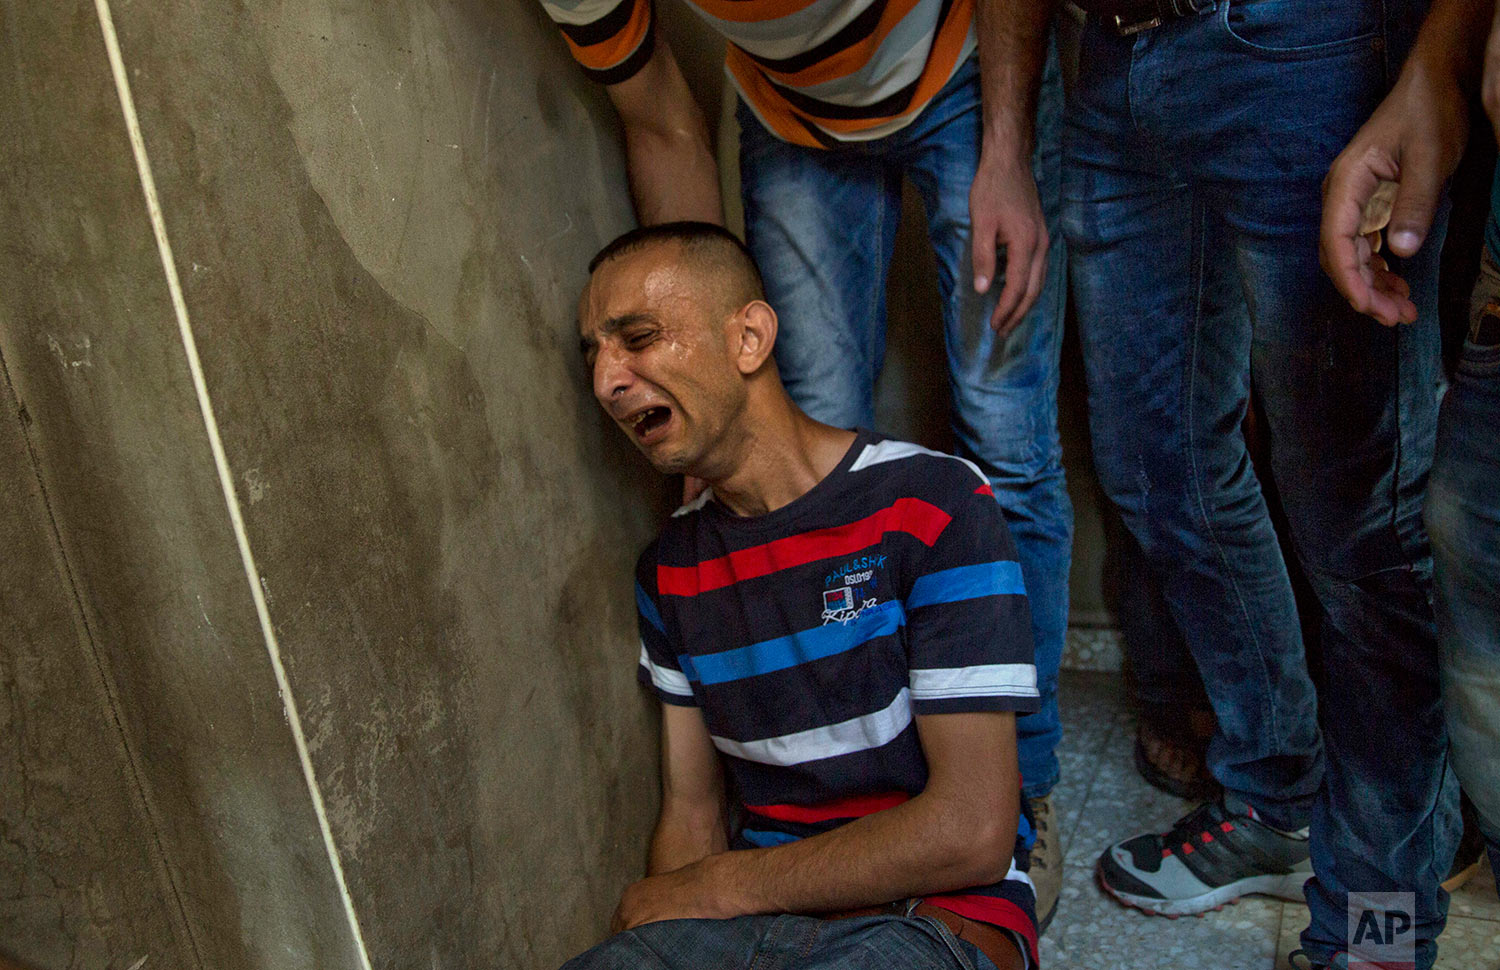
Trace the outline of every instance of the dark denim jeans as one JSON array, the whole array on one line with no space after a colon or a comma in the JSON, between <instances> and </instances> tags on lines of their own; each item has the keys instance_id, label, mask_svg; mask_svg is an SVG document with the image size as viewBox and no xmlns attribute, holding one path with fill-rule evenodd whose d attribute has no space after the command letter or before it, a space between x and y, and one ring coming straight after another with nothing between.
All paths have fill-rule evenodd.
<instances>
[{"instance_id":1,"label":"dark denim jeans","mask_svg":"<svg viewBox=\"0 0 1500 970\"><path fill-rule=\"evenodd\" d=\"M1442 687L1455 771L1478 814L1495 870L1500 873L1500 345L1480 346L1470 341L1464 346L1455 378L1442 403L1436 456L1427 500L1426 519L1432 538L1437 590L1437 611L1442 653ZM1475 288L1474 315L1476 320L1491 300L1500 299L1500 271L1487 255Z\"/></svg>"},{"instance_id":2,"label":"dark denim jeans","mask_svg":"<svg viewBox=\"0 0 1500 970\"><path fill-rule=\"evenodd\" d=\"M995 965L970 943L958 939L938 921L929 917L875 916L832 921L798 915L769 915L720 920L692 919L652 923L615 935L565 964L563 970L761 970L995 970Z\"/></svg>"},{"instance_id":3,"label":"dark denim jeans","mask_svg":"<svg viewBox=\"0 0 1500 970\"><path fill-rule=\"evenodd\" d=\"M1004 279L982 297L972 291L968 192L980 158L981 118L977 61L971 58L910 126L887 137L826 150L805 149L776 139L740 104L741 174L747 238L781 322L775 357L790 395L814 418L841 427L874 425L873 387L883 364L886 284L901 208L902 177L909 177L923 198L937 264L958 453L976 463L989 478L1016 543L1031 610L1042 709L1018 720L1018 750L1026 795L1034 798L1050 792L1060 773L1055 750L1061 734L1055 689L1067 619L1072 510L1064 483L1056 404L1065 299L1065 254L1056 222L1059 205L1061 82L1054 49L1042 84L1033 165L1053 243L1042 297L1014 332L997 340L986 323Z\"/></svg>"},{"instance_id":4,"label":"dark denim jeans","mask_svg":"<svg viewBox=\"0 0 1500 970\"><path fill-rule=\"evenodd\" d=\"M1222 0L1206 13L1123 38L1096 22L1087 26L1065 124L1064 213L1088 382L1093 444L1102 483L1139 540L1199 666L1220 727L1208 754L1218 780L1281 828L1311 823L1315 877L1306 887L1312 920L1303 945L1319 958L1347 945L1347 892L1407 891L1417 894L1418 967L1431 966L1448 901L1439 886L1457 839L1457 793L1447 766L1431 593L1431 562L1420 510L1435 436L1439 357L1434 284L1445 216L1421 254L1401 267L1424 314L1416 325L1390 330L1351 312L1318 267L1320 183L1330 163L1388 90L1418 11L1400 0ZM1314 693L1286 569L1240 431L1251 379L1265 406L1274 474L1287 512L1295 548L1324 613L1320 641L1327 676ZM1230 300L1244 299L1250 313L1240 325L1224 312Z\"/></svg>"}]
</instances>

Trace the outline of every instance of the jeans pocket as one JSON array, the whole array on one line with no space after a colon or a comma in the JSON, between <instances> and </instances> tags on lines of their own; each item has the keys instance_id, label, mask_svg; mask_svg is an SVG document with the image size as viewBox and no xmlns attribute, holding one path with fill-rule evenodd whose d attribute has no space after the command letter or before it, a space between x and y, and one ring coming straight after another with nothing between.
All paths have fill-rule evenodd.
<instances>
[{"instance_id":1,"label":"jeans pocket","mask_svg":"<svg viewBox=\"0 0 1500 970\"><path fill-rule=\"evenodd\" d=\"M1341 54L1361 46L1372 46L1383 33L1383 0L1223 0L1221 7L1223 29L1240 49L1261 58L1275 60L1305 60Z\"/></svg>"}]
</instances>

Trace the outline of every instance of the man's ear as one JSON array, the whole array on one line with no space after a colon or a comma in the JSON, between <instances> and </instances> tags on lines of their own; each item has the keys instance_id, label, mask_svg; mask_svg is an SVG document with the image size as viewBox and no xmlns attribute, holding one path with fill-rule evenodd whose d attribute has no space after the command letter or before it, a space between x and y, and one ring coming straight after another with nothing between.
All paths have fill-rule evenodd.
<instances>
[{"instance_id":1,"label":"man's ear","mask_svg":"<svg viewBox=\"0 0 1500 970\"><path fill-rule=\"evenodd\" d=\"M755 300L745 305L738 313L740 325L738 329L739 345L736 351L736 364L742 374L748 376L758 371L770 356L778 333L779 321L774 311L765 301Z\"/></svg>"}]
</instances>

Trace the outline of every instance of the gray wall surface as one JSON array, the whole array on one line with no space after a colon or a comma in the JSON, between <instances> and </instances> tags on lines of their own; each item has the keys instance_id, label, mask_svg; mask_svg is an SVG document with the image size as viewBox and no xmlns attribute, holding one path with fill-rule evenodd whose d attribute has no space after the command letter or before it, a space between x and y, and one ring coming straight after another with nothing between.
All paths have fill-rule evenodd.
<instances>
[{"instance_id":1,"label":"gray wall surface","mask_svg":"<svg viewBox=\"0 0 1500 970\"><path fill-rule=\"evenodd\" d=\"M607 103L574 69L557 34L532 3L381 4L112 0L110 8L182 295L179 321L94 2L0 3L0 45L11 61L0 86L0 220L0 544L0 953L39 968L549 967L601 936L620 889L639 873L656 797L653 711L633 681L636 646L629 568L668 504L661 485L591 403L577 358L572 307L589 254L632 221ZM195 388L182 321L194 336L213 425ZM219 477L229 479L244 530L236 531Z\"/></svg>"}]
</instances>

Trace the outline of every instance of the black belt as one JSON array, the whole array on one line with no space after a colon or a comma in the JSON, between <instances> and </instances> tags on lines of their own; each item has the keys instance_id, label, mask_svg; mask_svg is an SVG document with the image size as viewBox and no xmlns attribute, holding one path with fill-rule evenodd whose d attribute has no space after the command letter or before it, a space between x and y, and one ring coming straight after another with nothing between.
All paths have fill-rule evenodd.
<instances>
[{"instance_id":1,"label":"black belt","mask_svg":"<svg viewBox=\"0 0 1500 970\"><path fill-rule=\"evenodd\" d=\"M1214 5L1214 0L1073 0L1076 4L1090 16L1112 26L1120 36L1128 36L1160 26L1165 22L1198 15Z\"/></svg>"}]
</instances>

